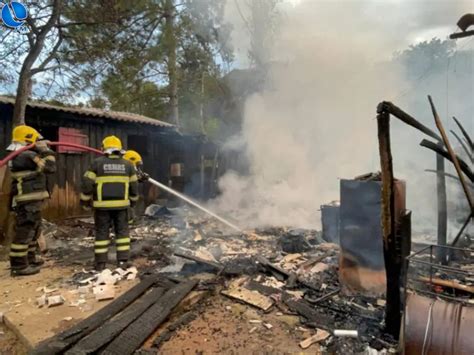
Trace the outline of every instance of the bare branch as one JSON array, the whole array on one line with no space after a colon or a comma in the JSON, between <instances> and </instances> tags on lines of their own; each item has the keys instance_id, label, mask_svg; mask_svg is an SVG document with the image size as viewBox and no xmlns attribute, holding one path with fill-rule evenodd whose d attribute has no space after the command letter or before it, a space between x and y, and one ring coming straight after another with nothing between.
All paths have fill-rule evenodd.
<instances>
[{"instance_id":1,"label":"bare branch","mask_svg":"<svg viewBox=\"0 0 474 355\"><path fill-rule=\"evenodd\" d=\"M32 76L40 72L42 72L48 70L47 66L51 61L57 57L57 53L62 43L63 39L62 31L59 27L58 30L58 39L56 43L50 52L48 56L38 67L31 70L31 74Z\"/></svg>"}]
</instances>

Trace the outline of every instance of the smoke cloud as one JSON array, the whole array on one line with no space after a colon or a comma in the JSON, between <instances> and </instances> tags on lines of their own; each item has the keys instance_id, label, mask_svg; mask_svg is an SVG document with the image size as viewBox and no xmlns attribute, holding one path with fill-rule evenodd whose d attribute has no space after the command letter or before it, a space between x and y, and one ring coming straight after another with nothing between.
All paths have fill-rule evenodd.
<instances>
[{"instance_id":1,"label":"smoke cloud","mask_svg":"<svg viewBox=\"0 0 474 355\"><path fill-rule=\"evenodd\" d=\"M320 227L319 205L339 199L339 179L379 170L379 160L375 114L377 102L396 98L413 83L405 82L403 69L388 60L396 50L404 48L409 38L414 37L419 29L429 27L419 5L406 13L408 1L292 1L293 5L285 4L281 7L282 20L270 56L272 60L265 89L246 100L242 136L246 156L250 164L250 174L243 177L231 171L220 179L221 196L211 204L213 208L233 216L244 227L275 225L314 228ZM408 196L417 188L411 185L410 177L415 169L422 172L422 168L411 162L404 165L398 177L408 179ZM238 31L241 17L229 4L228 19L235 21L234 40L245 37ZM431 222L437 201L432 198L427 204L431 214L422 223ZM438 16L431 15L434 20L432 28L439 28L445 25ZM408 199L408 207L414 209L421 203ZM451 9L461 7L467 2L452 2ZM454 24L460 15L456 14L445 22ZM406 23L400 16L408 13ZM403 161L404 156L398 156L396 160ZM435 192L433 179L431 195ZM421 140L417 136L415 146ZM396 144L404 144L402 138ZM416 13L420 17L416 23Z\"/></svg>"}]
</instances>

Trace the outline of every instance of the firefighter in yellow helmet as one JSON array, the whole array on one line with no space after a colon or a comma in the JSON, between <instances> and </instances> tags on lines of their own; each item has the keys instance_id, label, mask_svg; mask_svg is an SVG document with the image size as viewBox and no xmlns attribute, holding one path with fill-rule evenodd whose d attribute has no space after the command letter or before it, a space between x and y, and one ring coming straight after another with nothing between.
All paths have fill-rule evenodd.
<instances>
[{"instance_id":1,"label":"firefighter in yellow helmet","mask_svg":"<svg viewBox=\"0 0 474 355\"><path fill-rule=\"evenodd\" d=\"M125 152L124 158L132 163L136 170L139 182L143 182L148 180L149 179L149 175L142 171L143 163L143 161L141 155L137 152L133 150L129 150Z\"/></svg>"},{"instance_id":2,"label":"firefighter in yellow helmet","mask_svg":"<svg viewBox=\"0 0 474 355\"><path fill-rule=\"evenodd\" d=\"M110 242L109 238L110 226L114 226L118 266L122 268L128 267L130 244L127 210L129 206L134 206L138 198L138 179L135 169L131 163L123 158L124 153L120 139L114 136L108 136L103 140L102 147L105 156L95 159L84 175L81 188L81 203L85 209L94 208L95 230L95 270L100 271L106 268L108 249Z\"/></svg>"},{"instance_id":3,"label":"firefighter in yellow helmet","mask_svg":"<svg viewBox=\"0 0 474 355\"><path fill-rule=\"evenodd\" d=\"M141 155L137 152L133 150L129 150L124 154L124 159L125 159L132 163L135 168L139 182L144 182L148 180L149 179L149 175L142 171L143 163L143 161ZM130 224L134 223L136 214L133 208L129 208L128 213L129 211L129 222Z\"/></svg>"},{"instance_id":4,"label":"firefighter in yellow helmet","mask_svg":"<svg viewBox=\"0 0 474 355\"><path fill-rule=\"evenodd\" d=\"M16 216L15 233L10 248L11 276L24 276L38 273L43 262L41 259L37 258L38 246L37 240L40 234L41 224L41 209L44 200L50 198L47 186L47 179L46 174L53 174L56 170L55 153L49 149L48 144L34 128L25 125L21 125L14 128L12 134L12 142L7 151L15 151L31 144L35 144L33 148L22 152L9 162L12 179L12 190L13 198L11 206Z\"/></svg>"}]
</instances>

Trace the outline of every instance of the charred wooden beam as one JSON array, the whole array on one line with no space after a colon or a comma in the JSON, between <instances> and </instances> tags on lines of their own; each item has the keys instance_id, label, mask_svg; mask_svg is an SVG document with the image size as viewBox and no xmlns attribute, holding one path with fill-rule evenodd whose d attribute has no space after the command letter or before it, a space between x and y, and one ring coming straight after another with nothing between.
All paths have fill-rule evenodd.
<instances>
[{"instance_id":1,"label":"charred wooden beam","mask_svg":"<svg viewBox=\"0 0 474 355\"><path fill-rule=\"evenodd\" d=\"M198 282L197 280L191 280L184 283L179 284L165 293L163 297L132 323L101 352L102 355L130 355L134 353L162 322L165 321L174 308L188 295Z\"/></svg>"},{"instance_id":2,"label":"charred wooden beam","mask_svg":"<svg viewBox=\"0 0 474 355\"><path fill-rule=\"evenodd\" d=\"M454 33L450 34L449 38L452 39L456 39L463 38L471 36L474 36L474 30L468 30L470 31L466 31Z\"/></svg>"},{"instance_id":3,"label":"charred wooden beam","mask_svg":"<svg viewBox=\"0 0 474 355\"><path fill-rule=\"evenodd\" d=\"M383 112L389 113L402 121L407 124L417 129L423 133L438 141L442 141L441 137L429 128L427 127L395 105L393 103L384 101L379 104L377 108L377 113L379 114Z\"/></svg>"},{"instance_id":4,"label":"charred wooden beam","mask_svg":"<svg viewBox=\"0 0 474 355\"><path fill-rule=\"evenodd\" d=\"M179 252L175 252L174 255L183 258L193 261L197 263L203 264L208 266L219 271L222 271L224 267L223 265L218 263L202 259L198 257L192 255Z\"/></svg>"},{"instance_id":5,"label":"charred wooden beam","mask_svg":"<svg viewBox=\"0 0 474 355\"><path fill-rule=\"evenodd\" d=\"M330 318L321 311L313 307L305 301L292 299L288 299L283 302L293 311L297 313L306 319L315 327L327 330L331 330L334 329L334 324L331 318Z\"/></svg>"},{"instance_id":6,"label":"charred wooden beam","mask_svg":"<svg viewBox=\"0 0 474 355\"><path fill-rule=\"evenodd\" d=\"M465 179L457 157L449 141L449 139L444 129L443 125L435 107L432 99L430 95L428 95L428 98L432 111L436 125L443 139L444 144L446 147L453 163L460 180L471 210L471 213L474 213L474 200L468 187L465 181Z\"/></svg>"},{"instance_id":7,"label":"charred wooden beam","mask_svg":"<svg viewBox=\"0 0 474 355\"><path fill-rule=\"evenodd\" d=\"M395 204L394 181L393 168L390 139L390 120L389 111L382 110L377 114L378 135L382 182L382 204L381 208L382 220L382 227L384 250L384 258L386 271L387 283L386 295L387 299L385 314L385 322L387 331L398 340L401 321L400 275L401 269L398 260L395 225Z\"/></svg>"},{"instance_id":8,"label":"charred wooden beam","mask_svg":"<svg viewBox=\"0 0 474 355\"><path fill-rule=\"evenodd\" d=\"M151 276L146 278L128 291L97 312L70 328L41 343L33 350L31 354L38 355L44 355L59 354L64 352L82 338L89 334L100 326L105 322L123 310L149 289L153 285L159 281L159 276Z\"/></svg>"},{"instance_id":9,"label":"charred wooden beam","mask_svg":"<svg viewBox=\"0 0 474 355\"><path fill-rule=\"evenodd\" d=\"M452 162L452 158L446 150L440 148L437 144L425 139L419 144L422 146L434 151L445 158L446 159ZM469 167L469 165L461 159L462 158L457 157L459 163L462 171L464 172L471 182L474 182L474 174Z\"/></svg>"},{"instance_id":10,"label":"charred wooden beam","mask_svg":"<svg viewBox=\"0 0 474 355\"><path fill-rule=\"evenodd\" d=\"M98 350L111 341L130 324L139 317L164 294L165 290L164 288L155 288L136 301L117 316L110 320L90 334L79 341L73 348L66 352L66 355L92 354L97 352Z\"/></svg>"},{"instance_id":11,"label":"charred wooden beam","mask_svg":"<svg viewBox=\"0 0 474 355\"><path fill-rule=\"evenodd\" d=\"M472 152L474 149L474 144L471 138L467 132L464 128L463 126L457 118L453 116L453 119L456 123L464 136L470 147Z\"/></svg>"},{"instance_id":12,"label":"charred wooden beam","mask_svg":"<svg viewBox=\"0 0 474 355\"><path fill-rule=\"evenodd\" d=\"M273 275L277 280L282 281L287 281L291 277L291 273L276 265L272 263L264 257L259 254L256 258L260 265L261 265ZM319 291L319 289L299 277L296 277L296 282L301 285L309 289L313 289L314 290Z\"/></svg>"}]
</instances>

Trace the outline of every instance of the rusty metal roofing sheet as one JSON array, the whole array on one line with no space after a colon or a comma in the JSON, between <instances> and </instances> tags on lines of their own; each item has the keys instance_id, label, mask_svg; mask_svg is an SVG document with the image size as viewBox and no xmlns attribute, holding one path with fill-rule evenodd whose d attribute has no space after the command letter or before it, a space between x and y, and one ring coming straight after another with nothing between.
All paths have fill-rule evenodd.
<instances>
[{"instance_id":1,"label":"rusty metal roofing sheet","mask_svg":"<svg viewBox=\"0 0 474 355\"><path fill-rule=\"evenodd\" d=\"M113 111L108 111L94 108L78 107L67 107L57 106L49 104L31 101L29 101L28 106L32 108L44 109L77 114L83 116L94 117L114 120L128 122L145 124L163 127L176 127L169 123L137 114L125 112ZM0 96L0 103L10 104L14 105L15 99L10 97Z\"/></svg>"}]
</instances>

